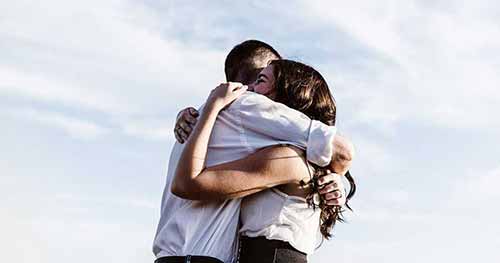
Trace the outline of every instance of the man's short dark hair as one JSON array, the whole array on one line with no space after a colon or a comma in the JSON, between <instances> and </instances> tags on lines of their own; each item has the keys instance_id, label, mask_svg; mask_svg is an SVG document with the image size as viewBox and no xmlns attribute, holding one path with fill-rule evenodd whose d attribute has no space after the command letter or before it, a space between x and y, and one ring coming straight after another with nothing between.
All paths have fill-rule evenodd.
<instances>
[{"instance_id":1,"label":"man's short dark hair","mask_svg":"<svg viewBox=\"0 0 500 263\"><path fill-rule=\"evenodd\" d=\"M227 81L236 82L241 82L244 84L248 84L256 79L257 75L263 67L259 66L263 62L272 59L281 59L281 57L277 51L273 47L268 44L258 40L247 40L235 46L226 57L225 64L225 73Z\"/></svg>"}]
</instances>

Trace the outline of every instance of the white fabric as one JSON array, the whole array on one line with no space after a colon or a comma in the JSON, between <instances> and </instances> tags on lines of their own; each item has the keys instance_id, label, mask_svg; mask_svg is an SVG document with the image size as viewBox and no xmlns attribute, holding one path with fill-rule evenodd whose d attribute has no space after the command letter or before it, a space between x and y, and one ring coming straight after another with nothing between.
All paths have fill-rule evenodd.
<instances>
[{"instance_id":1,"label":"white fabric","mask_svg":"<svg viewBox=\"0 0 500 263\"><path fill-rule=\"evenodd\" d=\"M280 240L288 242L295 248L300 251L307 254L312 254L319 242L320 233L319 228L320 209L313 209L309 207L304 198L288 195L275 188L273 188L242 198L240 218L241 219L240 234L250 237L265 237L271 240Z\"/></svg>"},{"instance_id":2,"label":"white fabric","mask_svg":"<svg viewBox=\"0 0 500 263\"><path fill-rule=\"evenodd\" d=\"M312 125L312 121L305 115L253 92L246 92L219 114L213 129L209 143L206 163L207 167L243 158L254 152L260 148L278 144L292 144L304 149L309 145L314 145L306 152L317 159L308 159L312 162L321 164L325 158L331 158L332 150L331 146L335 135L336 128L332 126L320 125ZM222 201L195 201L182 199L173 195L170 190L173 177L183 146L175 142L170 158L167 173L167 180L162 199L161 214L153 246L153 251L157 258L165 256L201 255L214 257L226 262L231 262L236 248L237 233L241 199L237 199ZM325 132L325 136L316 135L320 131Z\"/></svg>"}]
</instances>

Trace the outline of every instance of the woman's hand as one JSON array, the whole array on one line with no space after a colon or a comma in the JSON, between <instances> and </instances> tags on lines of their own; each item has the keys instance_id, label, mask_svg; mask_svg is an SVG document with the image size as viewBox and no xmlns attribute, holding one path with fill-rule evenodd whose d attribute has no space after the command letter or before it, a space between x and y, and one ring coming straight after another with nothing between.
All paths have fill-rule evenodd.
<instances>
[{"instance_id":1,"label":"woman's hand","mask_svg":"<svg viewBox=\"0 0 500 263\"><path fill-rule=\"evenodd\" d=\"M212 90L207 100L207 105L213 106L217 110L221 110L232 102L247 90L247 86L240 83L234 82L229 82L227 83L223 83L219 85L219 86Z\"/></svg>"}]
</instances>

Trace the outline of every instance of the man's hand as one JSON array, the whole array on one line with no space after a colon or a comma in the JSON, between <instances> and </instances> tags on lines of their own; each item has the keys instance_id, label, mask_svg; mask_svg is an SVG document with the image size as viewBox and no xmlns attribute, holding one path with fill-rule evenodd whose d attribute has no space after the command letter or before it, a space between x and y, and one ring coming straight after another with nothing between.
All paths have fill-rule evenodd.
<instances>
[{"instance_id":1,"label":"man's hand","mask_svg":"<svg viewBox=\"0 0 500 263\"><path fill-rule=\"evenodd\" d=\"M182 110L178 113L176 122L174 130L174 134L177 141L182 144L183 143L187 140L192 131L195 124L196 124L199 113L197 110L192 107L189 107Z\"/></svg>"},{"instance_id":2,"label":"man's hand","mask_svg":"<svg viewBox=\"0 0 500 263\"><path fill-rule=\"evenodd\" d=\"M335 173L331 173L323 176L318 179L318 185L323 186L319 191L322 197L326 204L331 206L336 205L341 206L345 205L346 201L346 194L343 182L342 181L341 175Z\"/></svg>"}]
</instances>

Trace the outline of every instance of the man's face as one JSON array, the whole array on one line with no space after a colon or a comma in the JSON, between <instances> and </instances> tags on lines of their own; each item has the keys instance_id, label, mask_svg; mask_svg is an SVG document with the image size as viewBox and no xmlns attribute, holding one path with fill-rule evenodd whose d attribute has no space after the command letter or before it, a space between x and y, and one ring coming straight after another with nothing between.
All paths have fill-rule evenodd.
<instances>
[{"instance_id":1,"label":"man's face","mask_svg":"<svg viewBox=\"0 0 500 263\"><path fill-rule=\"evenodd\" d=\"M259 74L274 60L280 59L279 58L273 55L269 54L266 56L253 59L252 64L253 68L254 68L252 76L247 81L247 85L249 85L249 86L257 80Z\"/></svg>"},{"instance_id":2,"label":"man's face","mask_svg":"<svg viewBox=\"0 0 500 263\"><path fill-rule=\"evenodd\" d=\"M274 89L274 83L275 81L273 71L273 66L269 65L260 72L255 82L249 85L249 90L250 90L268 97L272 99L273 99L275 94Z\"/></svg>"}]
</instances>

